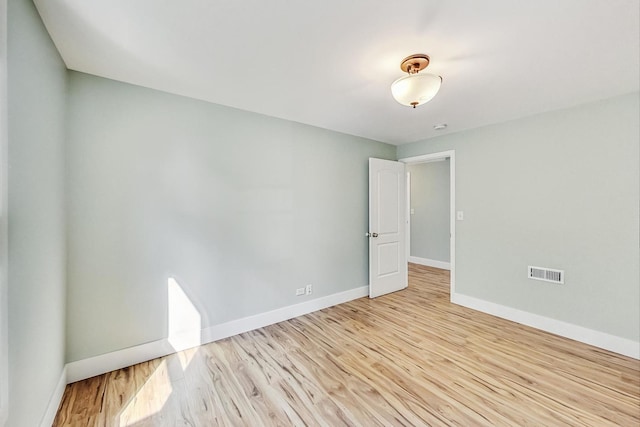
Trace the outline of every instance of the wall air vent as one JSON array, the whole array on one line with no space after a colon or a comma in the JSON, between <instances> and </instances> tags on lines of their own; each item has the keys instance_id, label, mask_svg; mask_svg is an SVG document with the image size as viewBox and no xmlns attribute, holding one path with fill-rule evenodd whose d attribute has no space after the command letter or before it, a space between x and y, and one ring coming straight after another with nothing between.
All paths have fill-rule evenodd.
<instances>
[{"instance_id":1,"label":"wall air vent","mask_svg":"<svg viewBox=\"0 0 640 427\"><path fill-rule=\"evenodd\" d=\"M564 284L564 271L546 268L532 266L528 266L528 278L532 279L537 280L545 281L560 284Z\"/></svg>"}]
</instances>

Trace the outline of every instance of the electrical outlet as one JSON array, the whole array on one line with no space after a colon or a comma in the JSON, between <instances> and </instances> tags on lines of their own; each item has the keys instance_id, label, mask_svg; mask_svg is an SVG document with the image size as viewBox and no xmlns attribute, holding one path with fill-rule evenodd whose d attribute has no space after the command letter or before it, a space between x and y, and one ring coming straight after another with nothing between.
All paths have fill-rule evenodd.
<instances>
[{"instance_id":1,"label":"electrical outlet","mask_svg":"<svg viewBox=\"0 0 640 427\"><path fill-rule=\"evenodd\" d=\"M314 285L310 284L306 286L306 295L308 295L312 294L313 290L313 286Z\"/></svg>"},{"instance_id":2,"label":"electrical outlet","mask_svg":"<svg viewBox=\"0 0 640 427\"><path fill-rule=\"evenodd\" d=\"M296 296L300 296L305 294L305 288L300 288L296 289Z\"/></svg>"}]
</instances>

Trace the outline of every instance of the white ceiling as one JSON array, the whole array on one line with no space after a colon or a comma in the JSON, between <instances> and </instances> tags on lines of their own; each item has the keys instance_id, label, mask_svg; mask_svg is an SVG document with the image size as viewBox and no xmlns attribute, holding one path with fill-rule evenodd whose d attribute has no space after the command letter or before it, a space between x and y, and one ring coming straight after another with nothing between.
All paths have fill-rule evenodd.
<instances>
[{"instance_id":1,"label":"white ceiling","mask_svg":"<svg viewBox=\"0 0 640 427\"><path fill-rule=\"evenodd\" d=\"M68 68L129 83L386 142L400 144L503 121L639 90L640 70L640 3L636 0L383 0L179 0L34 0ZM443 86L434 100L414 110L396 103L390 93L390 83L403 74L398 65L405 56L416 53L430 54L432 62L426 71L443 76ZM433 131L432 126L443 122L449 125L445 131Z\"/></svg>"}]
</instances>

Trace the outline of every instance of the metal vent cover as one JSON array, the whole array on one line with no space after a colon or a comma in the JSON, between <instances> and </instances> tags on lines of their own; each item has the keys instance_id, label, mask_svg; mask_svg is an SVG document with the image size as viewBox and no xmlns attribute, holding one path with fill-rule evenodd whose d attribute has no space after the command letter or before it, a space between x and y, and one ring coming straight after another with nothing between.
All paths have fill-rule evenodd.
<instances>
[{"instance_id":1,"label":"metal vent cover","mask_svg":"<svg viewBox=\"0 0 640 427\"><path fill-rule=\"evenodd\" d=\"M564 270L559 270L541 267L528 266L528 278L532 279L537 280L545 281L560 284L564 284Z\"/></svg>"}]
</instances>

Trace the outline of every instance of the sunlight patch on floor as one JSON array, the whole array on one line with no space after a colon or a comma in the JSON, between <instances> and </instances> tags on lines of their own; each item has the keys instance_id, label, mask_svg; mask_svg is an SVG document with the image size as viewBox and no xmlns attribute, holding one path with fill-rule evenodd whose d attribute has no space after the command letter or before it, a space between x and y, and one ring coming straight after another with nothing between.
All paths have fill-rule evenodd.
<instances>
[{"instance_id":1,"label":"sunlight patch on floor","mask_svg":"<svg viewBox=\"0 0 640 427\"><path fill-rule=\"evenodd\" d=\"M173 390L171 384L171 380L166 360L163 360L153 373L136 394L133 399L129 402L120 415L119 426L131 426L161 411L169 398Z\"/></svg>"}]
</instances>

